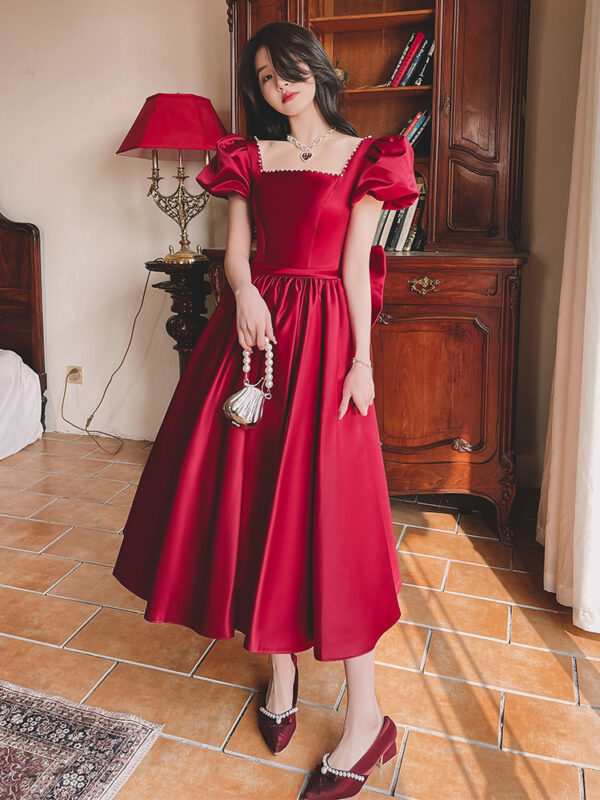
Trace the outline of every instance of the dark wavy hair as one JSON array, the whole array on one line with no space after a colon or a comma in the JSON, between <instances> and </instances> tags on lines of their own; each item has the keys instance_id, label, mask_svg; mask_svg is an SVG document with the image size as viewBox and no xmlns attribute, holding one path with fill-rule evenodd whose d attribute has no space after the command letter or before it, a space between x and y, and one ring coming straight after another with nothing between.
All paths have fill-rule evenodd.
<instances>
[{"instance_id":1,"label":"dark wavy hair","mask_svg":"<svg viewBox=\"0 0 600 800\"><path fill-rule=\"evenodd\" d=\"M296 62L301 61L307 64L315 79L315 96L314 101L328 125L338 131L354 136L358 135L353 125L339 113L339 107L345 100L344 86L338 77L324 49L314 34L301 25L286 21L275 21L263 25L246 44L241 52L238 64L237 79L246 115L246 136L269 140L284 140L290 131L288 119L267 103L262 94L255 69L255 54L262 45L267 48L274 68L279 75L292 82L306 81L306 73Z\"/></svg>"}]
</instances>

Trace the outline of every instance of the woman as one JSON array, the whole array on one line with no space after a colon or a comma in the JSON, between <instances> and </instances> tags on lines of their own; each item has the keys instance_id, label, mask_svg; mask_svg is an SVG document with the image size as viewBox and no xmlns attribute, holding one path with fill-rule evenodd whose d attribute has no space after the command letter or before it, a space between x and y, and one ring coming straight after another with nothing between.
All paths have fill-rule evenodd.
<instances>
[{"instance_id":1,"label":"woman","mask_svg":"<svg viewBox=\"0 0 600 800\"><path fill-rule=\"evenodd\" d=\"M397 594L401 584L375 410L369 332L381 309L385 263L383 247L371 247L381 208L400 209L417 199L411 147L403 136L361 137L337 111L341 84L315 35L295 23L275 22L264 25L246 45L240 59L238 80L244 102L249 139L232 133L218 139L215 156L196 178L214 196L230 198L225 265L227 284L179 382L140 481L124 531L124 541L113 573L126 587L147 600L146 620L181 623L210 638L230 638L237 629L245 634L245 649L269 654L271 675L257 724L273 753L287 746L296 727L298 676L295 652L312 648L318 661L343 660L347 679L347 708L342 740L311 775L304 798L344 798L358 793L372 768L396 754L396 725L378 707L374 683L374 645L400 617ZM273 347L273 388L257 427L245 429L232 425L222 412L223 401L242 386L241 351L252 354L250 382L261 377L265 348ZM253 223L257 234L256 255L249 261Z\"/></svg>"}]
</instances>

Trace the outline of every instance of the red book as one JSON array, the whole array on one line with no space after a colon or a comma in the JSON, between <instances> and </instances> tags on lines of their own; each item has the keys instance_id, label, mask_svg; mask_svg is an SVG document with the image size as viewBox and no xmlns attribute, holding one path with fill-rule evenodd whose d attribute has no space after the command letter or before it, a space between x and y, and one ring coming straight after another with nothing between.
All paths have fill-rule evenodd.
<instances>
[{"instance_id":1,"label":"red book","mask_svg":"<svg viewBox=\"0 0 600 800\"><path fill-rule=\"evenodd\" d=\"M414 117L406 128L403 132L404 136L408 137L411 132L416 126L419 120L423 114L423 111L419 111Z\"/></svg>"},{"instance_id":2,"label":"red book","mask_svg":"<svg viewBox=\"0 0 600 800\"><path fill-rule=\"evenodd\" d=\"M424 33L420 32L416 36L410 49L406 57L391 83L391 86L397 86L402 79L425 37Z\"/></svg>"}]
</instances>

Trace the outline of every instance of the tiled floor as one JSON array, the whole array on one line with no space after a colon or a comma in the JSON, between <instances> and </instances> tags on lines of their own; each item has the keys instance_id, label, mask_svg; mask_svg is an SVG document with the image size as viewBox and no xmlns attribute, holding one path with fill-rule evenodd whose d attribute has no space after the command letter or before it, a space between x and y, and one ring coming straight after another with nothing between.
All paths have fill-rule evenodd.
<instances>
[{"instance_id":1,"label":"tiled floor","mask_svg":"<svg viewBox=\"0 0 600 800\"><path fill-rule=\"evenodd\" d=\"M212 642L181 626L145 622L144 603L111 577L122 527L151 443L130 441L112 458L88 437L46 433L41 440L0 462L0 678L83 702L165 723L163 734L117 796L121 800L296 800L320 755L334 746L343 726L344 676L341 663L316 663L309 652L300 655L300 707L297 734L282 755L272 757L257 732L254 713L266 678L267 657L244 652L239 639ZM510 549L497 542L487 504L472 497L450 496L391 499L404 586L400 594L403 618L377 645L377 689L381 707L399 725L399 756L371 777L360 796L374 798L383 795L424 800L538 798L592 800L600 796L600 637L572 627L569 611L542 589L543 549L534 543L535 497L516 503L517 545Z\"/></svg>"}]
</instances>

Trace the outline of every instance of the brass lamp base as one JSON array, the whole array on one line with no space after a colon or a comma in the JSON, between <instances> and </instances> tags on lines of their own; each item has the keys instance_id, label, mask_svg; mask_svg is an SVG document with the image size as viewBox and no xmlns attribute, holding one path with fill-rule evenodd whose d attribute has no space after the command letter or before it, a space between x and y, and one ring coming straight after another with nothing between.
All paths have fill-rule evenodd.
<instances>
[{"instance_id":1,"label":"brass lamp base","mask_svg":"<svg viewBox=\"0 0 600 800\"><path fill-rule=\"evenodd\" d=\"M169 247L169 253L164 258L164 263L177 264L190 264L209 260L207 256L200 251L200 246L198 246L198 250L195 254L188 246L182 246L179 251L174 252L174 248L171 244Z\"/></svg>"},{"instance_id":2,"label":"brass lamp base","mask_svg":"<svg viewBox=\"0 0 600 800\"><path fill-rule=\"evenodd\" d=\"M174 192L169 195L163 195L159 190L159 183L162 179L159 174L158 157L157 150L152 149L152 168L151 185L148 192L160 209L179 224L180 230L180 248L176 253L173 246L169 246L169 252L164 258L164 263L175 264L189 264L208 260L198 247L197 252L192 251L189 246L190 242L187 232L187 225L205 206L209 197L209 193L204 191L198 195L191 195L184 184L186 177L183 164L181 148L178 155L177 180L178 184ZM206 153L206 160L208 163L208 153Z\"/></svg>"}]
</instances>

